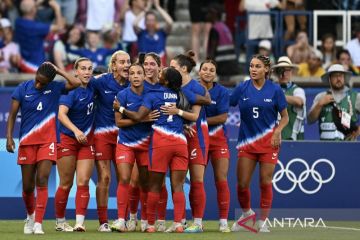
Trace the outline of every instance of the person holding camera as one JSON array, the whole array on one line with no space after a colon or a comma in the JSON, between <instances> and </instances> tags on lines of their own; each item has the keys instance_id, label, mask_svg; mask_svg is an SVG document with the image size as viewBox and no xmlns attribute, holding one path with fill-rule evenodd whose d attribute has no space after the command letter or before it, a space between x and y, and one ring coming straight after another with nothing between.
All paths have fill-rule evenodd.
<instances>
[{"instance_id":1,"label":"person holding camera","mask_svg":"<svg viewBox=\"0 0 360 240\"><path fill-rule=\"evenodd\" d=\"M358 115L360 112L360 95L355 91L351 89L346 85L351 77L351 72L345 70L343 66L339 64L333 64L329 69L322 77L323 82L329 82L330 88L329 90L319 93L315 98L308 116L308 123L311 124L318 120L319 122L320 140L337 141L335 140L355 141L360 134L360 127L357 123L358 119Z\"/></svg>"},{"instance_id":2,"label":"person holding camera","mask_svg":"<svg viewBox=\"0 0 360 240\"><path fill-rule=\"evenodd\" d=\"M280 86L285 94L286 100L288 104L287 109L289 117L289 122L283 130L281 136L283 140L304 140L304 120L306 116L306 98L304 90L291 81L292 75L294 70L298 68L297 65L292 64L291 60L287 56L283 56L278 59L277 64L272 67L272 70L278 79Z\"/></svg>"}]
</instances>

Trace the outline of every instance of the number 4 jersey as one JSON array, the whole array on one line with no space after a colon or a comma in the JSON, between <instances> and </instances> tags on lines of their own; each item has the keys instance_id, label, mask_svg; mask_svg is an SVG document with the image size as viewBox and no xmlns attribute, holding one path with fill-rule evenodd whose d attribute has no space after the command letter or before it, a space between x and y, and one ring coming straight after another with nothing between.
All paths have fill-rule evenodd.
<instances>
[{"instance_id":1,"label":"number 4 jersey","mask_svg":"<svg viewBox=\"0 0 360 240\"><path fill-rule=\"evenodd\" d=\"M59 101L61 94L66 94L65 83L63 82L52 81L42 89L36 89L34 79L21 84L17 87L12 95L12 99L19 101L21 114L20 139L20 145L32 145L56 142L58 137L56 123L57 125L57 117Z\"/></svg>"},{"instance_id":2,"label":"number 4 jersey","mask_svg":"<svg viewBox=\"0 0 360 240\"><path fill-rule=\"evenodd\" d=\"M239 105L241 121L238 142L237 146L239 150L248 152L259 153L266 153L272 150L270 142L273 132L273 131L277 124L278 113L285 109L287 106L285 96L279 85L273 83L269 80L266 80L262 88L258 89L254 87L252 80L248 80L243 83L240 83L235 89L231 95L230 100L230 105L233 106Z\"/></svg>"}]
</instances>

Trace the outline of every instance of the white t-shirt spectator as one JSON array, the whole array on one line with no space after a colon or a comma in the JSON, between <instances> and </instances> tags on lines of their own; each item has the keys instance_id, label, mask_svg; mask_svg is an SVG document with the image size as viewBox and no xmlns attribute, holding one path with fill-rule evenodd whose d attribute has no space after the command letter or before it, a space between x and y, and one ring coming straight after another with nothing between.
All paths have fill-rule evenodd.
<instances>
[{"instance_id":1,"label":"white t-shirt spectator","mask_svg":"<svg viewBox=\"0 0 360 240\"><path fill-rule=\"evenodd\" d=\"M360 66L360 41L356 38L354 39L353 39L347 43L346 48L350 53L352 61L355 66Z\"/></svg>"},{"instance_id":2,"label":"white t-shirt spectator","mask_svg":"<svg viewBox=\"0 0 360 240\"><path fill-rule=\"evenodd\" d=\"M123 33L122 38L124 42L133 42L137 41L137 36L134 30L133 24L134 20L135 22L136 16L131 10L127 10L125 14L124 19ZM143 31L145 28L145 18L142 18L139 23L138 25Z\"/></svg>"},{"instance_id":3,"label":"white t-shirt spectator","mask_svg":"<svg viewBox=\"0 0 360 240\"><path fill-rule=\"evenodd\" d=\"M19 45L13 42L11 42L8 44L0 49L0 68L3 69L7 69L9 70L11 66L10 59L11 56L14 55L20 55Z\"/></svg>"},{"instance_id":4,"label":"white t-shirt spectator","mask_svg":"<svg viewBox=\"0 0 360 240\"><path fill-rule=\"evenodd\" d=\"M112 26L114 21L115 9L115 0L87 0L87 16L86 29L98 31L104 28L108 28Z\"/></svg>"}]
</instances>

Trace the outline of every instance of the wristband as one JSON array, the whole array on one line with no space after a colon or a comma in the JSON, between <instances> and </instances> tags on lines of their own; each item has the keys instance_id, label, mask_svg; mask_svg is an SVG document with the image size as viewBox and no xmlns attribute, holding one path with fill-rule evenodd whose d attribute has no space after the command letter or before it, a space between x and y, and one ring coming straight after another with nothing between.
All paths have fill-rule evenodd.
<instances>
[{"instance_id":1,"label":"wristband","mask_svg":"<svg viewBox=\"0 0 360 240\"><path fill-rule=\"evenodd\" d=\"M124 107L120 106L119 111L119 112L123 114L125 109Z\"/></svg>"},{"instance_id":2,"label":"wristband","mask_svg":"<svg viewBox=\"0 0 360 240\"><path fill-rule=\"evenodd\" d=\"M180 116L183 116L184 111L180 109L178 113L176 113Z\"/></svg>"}]
</instances>

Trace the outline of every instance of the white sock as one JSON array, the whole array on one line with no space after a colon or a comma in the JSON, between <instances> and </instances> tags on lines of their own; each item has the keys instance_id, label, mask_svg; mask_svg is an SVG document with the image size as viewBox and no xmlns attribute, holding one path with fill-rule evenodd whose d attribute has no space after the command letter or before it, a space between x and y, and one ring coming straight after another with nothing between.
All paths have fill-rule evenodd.
<instances>
[{"instance_id":1,"label":"white sock","mask_svg":"<svg viewBox=\"0 0 360 240\"><path fill-rule=\"evenodd\" d=\"M35 211L34 213L30 215L28 214L27 213L27 218L30 219L34 220L35 218Z\"/></svg>"},{"instance_id":2,"label":"white sock","mask_svg":"<svg viewBox=\"0 0 360 240\"><path fill-rule=\"evenodd\" d=\"M34 230L36 228L42 228L42 224L37 222L35 222L34 226Z\"/></svg>"},{"instance_id":3,"label":"white sock","mask_svg":"<svg viewBox=\"0 0 360 240\"><path fill-rule=\"evenodd\" d=\"M130 219L133 220L137 220L137 213L134 214L130 213Z\"/></svg>"},{"instance_id":4,"label":"white sock","mask_svg":"<svg viewBox=\"0 0 360 240\"><path fill-rule=\"evenodd\" d=\"M85 216L83 215L76 215L76 224L83 225L84 224Z\"/></svg>"},{"instance_id":5,"label":"white sock","mask_svg":"<svg viewBox=\"0 0 360 240\"><path fill-rule=\"evenodd\" d=\"M243 212L243 215L246 217L252 215L254 212L253 213L252 209L247 210L249 211Z\"/></svg>"},{"instance_id":6,"label":"white sock","mask_svg":"<svg viewBox=\"0 0 360 240\"><path fill-rule=\"evenodd\" d=\"M202 226L202 218L194 218L194 224L201 226Z\"/></svg>"},{"instance_id":7,"label":"white sock","mask_svg":"<svg viewBox=\"0 0 360 240\"><path fill-rule=\"evenodd\" d=\"M64 218L58 218L55 220L59 223L63 223L67 220Z\"/></svg>"},{"instance_id":8,"label":"white sock","mask_svg":"<svg viewBox=\"0 0 360 240\"><path fill-rule=\"evenodd\" d=\"M228 219L221 219L219 220L220 224L221 225L228 225L227 220Z\"/></svg>"},{"instance_id":9,"label":"white sock","mask_svg":"<svg viewBox=\"0 0 360 240\"><path fill-rule=\"evenodd\" d=\"M186 218L185 218L181 220L181 223L184 224L186 223Z\"/></svg>"},{"instance_id":10,"label":"white sock","mask_svg":"<svg viewBox=\"0 0 360 240\"><path fill-rule=\"evenodd\" d=\"M141 224L148 224L148 220L142 220L141 218Z\"/></svg>"}]
</instances>

